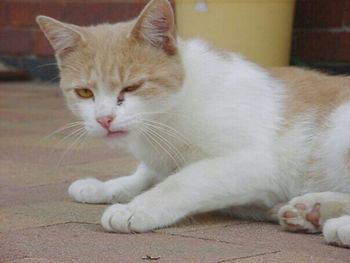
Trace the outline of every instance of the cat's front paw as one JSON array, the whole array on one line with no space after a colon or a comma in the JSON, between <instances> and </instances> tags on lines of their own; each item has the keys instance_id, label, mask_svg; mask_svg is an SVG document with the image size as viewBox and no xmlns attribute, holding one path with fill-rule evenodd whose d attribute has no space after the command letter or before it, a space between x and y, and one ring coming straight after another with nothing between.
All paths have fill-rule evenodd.
<instances>
[{"instance_id":1,"label":"cat's front paw","mask_svg":"<svg viewBox=\"0 0 350 263\"><path fill-rule=\"evenodd\" d=\"M109 207L104 213L101 219L101 223L105 230L112 232L129 233L133 233L146 232L154 229L158 227L156 221L152 215L147 212L141 210L135 209L126 204L116 204Z\"/></svg>"},{"instance_id":2,"label":"cat's front paw","mask_svg":"<svg viewBox=\"0 0 350 263\"><path fill-rule=\"evenodd\" d=\"M110 202L110 197L105 188L105 187L104 183L94 178L90 178L88 179L84 179L78 180L71 184L68 190L69 195L76 201L78 202L87 203L106 203Z\"/></svg>"}]
</instances>

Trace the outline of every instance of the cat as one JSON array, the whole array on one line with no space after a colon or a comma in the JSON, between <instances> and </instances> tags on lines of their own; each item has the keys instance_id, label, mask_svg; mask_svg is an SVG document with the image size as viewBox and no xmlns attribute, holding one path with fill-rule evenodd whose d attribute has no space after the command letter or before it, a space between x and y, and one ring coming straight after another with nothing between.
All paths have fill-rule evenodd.
<instances>
[{"instance_id":1,"label":"cat","mask_svg":"<svg viewBox=\"0 0 350 263\"><path fill-rule=\"evenodd\" d=\"M167 0L151 0L136 19L122 23L82 27L61 22L45 16L37 16L37 22L54 49L60 72L60 86L72 112L84 122L84 127L89 135L100 137L113 147L126 147L141 162L132 175L101 182L93 177L73 182L68 191L72 198L82 203L114 203L102 215L101 224L107 231L133 233L169 226L190 215L216 210L244 218L279 222L284 229L290 231L323 232L326 242L346 247L350 245L350 78L330 76L313 71L295 68L264 69L231 52L217 50L202 40L194 39L184 40L177 36L172 8Z\"/></svg>"}]
</instances>

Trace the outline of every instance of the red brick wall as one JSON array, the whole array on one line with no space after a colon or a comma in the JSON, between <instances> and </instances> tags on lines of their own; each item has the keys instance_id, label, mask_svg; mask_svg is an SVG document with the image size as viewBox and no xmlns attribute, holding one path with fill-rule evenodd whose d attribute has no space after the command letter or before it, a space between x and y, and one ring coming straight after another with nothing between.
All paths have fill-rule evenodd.
<instances>
[{"instance_id":1,"label":"red brick wall","mask_svg":"<svg viewBox=\"0 0 350 263\"><path fill-rule=\"evenodd\" d=\"M0 55L24 57L22 56L41 57L51 57L53 53L51 48L35 23L35 17L40 14L50 16L57 19L81 25L97 24L103 22L117 22L132 18L138 15L148 0L0 0Z\"/></svg>"},{"instance_id":2,"label":"red brick wall","mask_svg":"<svg viewBox=\"0 0 350 263\"><path fill-rule=\"evenodd\" d=\"M295 59L305 63L350 63L350 0L297 0L294 26L292 56Z\"/></svg>"}]
</instances>

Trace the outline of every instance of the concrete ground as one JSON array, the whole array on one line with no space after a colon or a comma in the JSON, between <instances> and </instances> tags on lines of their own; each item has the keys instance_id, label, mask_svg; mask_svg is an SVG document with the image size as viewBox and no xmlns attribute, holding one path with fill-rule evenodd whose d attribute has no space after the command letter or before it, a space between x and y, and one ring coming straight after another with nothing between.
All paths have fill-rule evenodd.
<instances>
[{"instance_id":1,"label":"concrete ground","mask_svg":"<svg viewBox=\"0 0 350 263\"><path fill-rule=\"evenodd\" d=\"M101 143L88 138L79 145L70 146L75 140L64 137L70 132L66 130L49 136L55 130L75 120L65 108L64 101L58 87L32 83L0 83L0 257L0 262L23 263L80 262L84 263L133 262L238 262L242 263L257 262L350 262L350 250L326 245L320 235L295 234L281 231L278 225L243 221L214 214L196 216L167 229L161 229L147 234L117 234L104 232L99 223L100 217L106 206L74 203L67 195L67 189L70 183L79 178L90 176L106 179L116 176L129 175L135 168L136 163L133 158L117 151L113 152Z\"/></svg>"}]
</instances>

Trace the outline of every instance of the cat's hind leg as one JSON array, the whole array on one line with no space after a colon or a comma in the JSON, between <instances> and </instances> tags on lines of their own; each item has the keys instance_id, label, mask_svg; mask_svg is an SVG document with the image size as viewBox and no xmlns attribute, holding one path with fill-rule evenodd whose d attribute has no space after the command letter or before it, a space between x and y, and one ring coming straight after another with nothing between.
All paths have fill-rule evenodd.
<instances>
[{"instance_id":1,"label":"cat's hind leg","mask_svg":"<svg viewBox=\"0 0 350 263\"><path fill-rule=\"evenodd\" d=\"M75 201L85 203L95 203L93 204L102 203L124 203L128 202L133 198L148 188L157 181L156 174L143 164L141 163L134 174L114 179L104 182L98 180L94 178L81 179L76 181L71 184L68 190L69 194Z\"/></svg>"},{"instance_id":2,"label":"cat's hind leg","mask_svg":"<svg viewBox=\"0 0 350 263\"><path fill-rule=\"evenodd\" d=\"M339 237L343 237L344 233L348 233L348 227L350 230L350 220L342 219L344 215L350 215L350 194L337 193L333 192L323 192L319 193L311 193L296 197L289 201L289 203L281 207L278 213L278 218L279 222L284 229L288 231L300 231L312 233L324 232L326 241L341 245L343 244ZM344 231L340 230L344 226ZM350 218L350 216L345 216L346 218ZM338 236L338 229L340 233ZM345 236L343 239L346 240Z\"/></svg>"}]
</instances>

